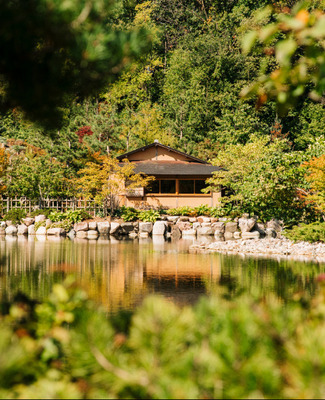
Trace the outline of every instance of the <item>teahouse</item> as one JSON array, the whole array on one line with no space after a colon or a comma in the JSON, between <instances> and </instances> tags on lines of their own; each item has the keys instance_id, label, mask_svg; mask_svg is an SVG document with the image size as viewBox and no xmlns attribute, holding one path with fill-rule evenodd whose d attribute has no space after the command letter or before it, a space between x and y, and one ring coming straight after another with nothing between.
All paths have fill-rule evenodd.
<instances>
[{"instance_id":1,"label":"teahouse","mask_svg":"<svg viewBox=\"0 0 325 400\"><path fill-rule=\"evenodd\" d=\"M126 192L122 199L121 204L138 208L149 207L156 207L171 208L185 206L197 206L203 204L210 206L216 206L221 195L221 192L213 192L206 194L201 192L206 186L205 180L210 177L214 171L220 170L220 167L213 166L207 162L177 150L161 144L157 140L153 143L124 154L118 157L119 162L126 159L135 164L135 173L143 173L149 175L154 176L155 180L146 188L140 188L131 192Z\"/></svg>"}]
</instances>

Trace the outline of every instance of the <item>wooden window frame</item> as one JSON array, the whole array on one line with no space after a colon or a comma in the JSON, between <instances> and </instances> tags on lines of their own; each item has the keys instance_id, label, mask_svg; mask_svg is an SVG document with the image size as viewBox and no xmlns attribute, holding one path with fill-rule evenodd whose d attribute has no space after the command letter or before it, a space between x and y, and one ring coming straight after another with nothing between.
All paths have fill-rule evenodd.
<instances>
[{"instance_id":1,"label":"wooden window frame","mask_svg":"<svg viewBox=\"0 0 325 400\"><path fill-rule=\"evenodd\" d=\"M198 180L204 180L204 181L209 178L208 177L204 179L196 177L178 178L163 177L161 178L156 178L156 181L160 182L159 183L159 193L153 193L147 192L146 191L145 196L156 196L171 197L175 196L186 197L211 197L211 192L207 193L195 193L195 182ZM179 181L182 180L194 180L194 193L179 193ZM161 193L161 180L174 180L176 181L175 188L175 193Z\"/></svg>"}]
</instances>

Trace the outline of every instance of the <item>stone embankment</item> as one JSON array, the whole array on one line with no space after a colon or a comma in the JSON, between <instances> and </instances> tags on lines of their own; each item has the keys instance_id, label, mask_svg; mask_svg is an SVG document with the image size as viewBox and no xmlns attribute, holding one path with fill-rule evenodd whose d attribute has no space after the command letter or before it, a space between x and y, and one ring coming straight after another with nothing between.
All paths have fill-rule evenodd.
<instances>
[{"instance_id":1,"label":"stone embankment","mask_svg":"<svg viewBox=\"0 0 325 400\"><path fill-rule=\"evenodd\" d=\"M115 236L126 235L132 238L143 237L147 237L151 235L157 235L176 238L183 237L194 237L207 236L214 237L219 240L237 239L241 238L246 239L257 239L265 237L273 238L279 236L281 231L281 224L275 220L270 221L265 225L257 222L257 217L250 218L247 214L241 218L230 221L226 218L212 218L204 216L195 217L177 216L169 216L163 215L157 222L143 222L139 221L133 222L111 221L86 221L75 224L71 230L67 232L59 223L54 223L43 215L40 215L34 218L27 218L23 219L22 224L15 225L8 221L2 221L0 225L0 235L49 235L60 236L66 235L73 237L95 239L100 235L113 235Z\"/></svg>"},{"instance_id":2,"label":"stone embankment","mask_svg":"<svg viewBox=\"0 0 325 400\"><path fill-rule=\"evenodd\" d=\"M217 252L225 254L233 254L274 257L287 257L295 259L308 260L312 260L321 262L325 262L325 244L323 243L294 242L285 238L279 239L265 239L259 240L249 240L245 239L214 242L209 244L195 244L190 247L190 252L194 253L211 252Z\"/></svg>"}]
</instances>

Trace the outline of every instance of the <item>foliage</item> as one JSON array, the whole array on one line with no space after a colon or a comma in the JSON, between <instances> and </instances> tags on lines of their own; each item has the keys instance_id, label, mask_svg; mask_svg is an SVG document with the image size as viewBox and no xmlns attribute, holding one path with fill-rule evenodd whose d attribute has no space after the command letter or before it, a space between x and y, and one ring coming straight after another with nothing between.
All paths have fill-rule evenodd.
<instances>
[{"instance_id":1,"label":"foliage","mask_svg":"<svg viewBox=\"0 0 325 400\"><path fill-rule=\"evenodd\" d=\"M22 219L26 217L26 211L22 209L11 209L3 216L3 220L8 221L12 221L13 224L16 224L21 223Z\"/></svg>"},{"instance_id":2,"label":"foliage","mask_svg":"<svg viewBox=\"0 0 325 400\"><path fill-rule=\"evenodd\" d=\"M40 222L35 222L34 226L35 228L35 232L41 227L46 227L46 221L38 221Z\"/></svg>"},{"instance_id":3,"label":"foliage","mask_svg":"<svg viewBox=\"0 0 325 400\"><path fill-rule=\"evenodd\" d=\"M0 195L5 191L6 187L4 183L4 179L8 165L9 165L9 156L6 152L4 148L0 147Z\"/></svg>"},{"instance_id":4,"label":"foliage","mask_svg":"<svg viewBox=\"0 0 325 400\"><path fill-rule=\"evenodd\" d=\"M275 139L272 143L266 138L254 138L244 145L231 145L214 160L214 164L223 167L220 171L215 172L212 178L207 181L211 185L207 190L215 190L219 187L226 187L228 192L222 201L232 203L242 212L259 215L262 220L267 220L273 218L283 219L287 222L309 217L309 215L305 215L306 209L303 200L298 197L299 189L304 186L304 176L301 164L303 160L303 154L296 152L289 152L290 148L287 141Z\"/></svg>"},{"instance_id":5,"label":"foliage","mask_svg":"<svg viewBox=\"0 0 325 400\"><path fill-rule=\"evenodd\" d=\"M119 160L108 155L102 156L98 154L94 154L95 162L88 162L85 168L82 169L77 173L82 176L76 181L80 191L84 196L93 198L98 202L103 202L109 205L112 213L119 201L119 196L129 190L131 191L139 187L146 187L154 178L152 177L134 173L135 165L131 163L127 160L123 160L123 163L119 164Z\"/></svg>"},{"instance_id":6,"label":"foliage","mask_svg":"<svg viewBox=\"0 0 325 400\"><path fill-rule=\"evenodd\" d=\"M145 222L154 222L158 219L160 218L160 214L158 211L150 209L151 210L146 210L139 212L138 217L139 220Z\"/></svg>"},{"instance_id":7,"label":"foliage","mask_svg":"<svg viewBox=\"0 0 325 400\"><path fill-rule=\"evenodd\" d=\"M49 218L52 222L69 221L71 225L82 221L86 219L90 219L92 218L89 213L83 210L69 210L65 212L53 211L49 214Z\"/></svg>"},{"instance_id":8,"label":"foliage","mask_svg":"<svg viewBox=\"0 0 325 400\"><path fill-rule=\"evenodd\" d=\"M65 3L60 0L33 0L21 3L1 0L0 4L2 11L1 15L0 34L2 39L0 47L1 53L6 55L0 61L0 72L4 83L1 90L2 106L6 108L20 106L28 113L29 117L44 121L55 123L58 116L62 116L62 108L75 95L83 96L92 94L101 90L108 80L113 78L130 59L144 50L148 44L148 39L142 28L122 29L113 23L118 11L119 2L108 0L98 0L87 3L74 0Z\"/></svg>"},{"instance_id":9,"label":"foliage","mask_svg":"<svg viewBox=\"0 0 325 400\"><path fill-rule=\"evenodd\" d=\"M298 100L307 93L313 100L321 100L325 89L325 21L324 6L319 9L308 10L303 2L295 5L290 13L286 12L279 13L276 20L260 29L249 32L243 39L243 50L248 53L257 40L266 46L267 54L275 53L277 68L270 73L264 70L258 81L242 92L243 96L258 94L258 105L265 103L268 97L275 98L281 110L285 111L290 107L297 104ZM271 14L271 7L262 10L264 14Z\"/></svg>"},{"instance_id":10,"label":"foliage","mask_svg":"<svg viewBox=\"0 0 325 400\"><path fill-rule=\"evenodd\" d=\"M307 224L302 224L298 226L294 226L291 230L284 231L283 235L291 240L296 241L321 242L325 242L325 222L321 223L317 223Z\"/></svg>"},{"instance_id":11,"label":"foliage","mask_svg":"<svg viewBox=\"0 0 325 400\"><path fill-rule=\"evenodd\" d=\"M318 210L324 215L325 209L325 153L319 157L315 157L309 161L304 163L303 166L306 171L306 179L310 185L310 190L305 199L315 205Z\"/></svg>"},{"instance_id":12,"label":"foliage","mask_svg":"<svg viewBox=\"0 0 325 400\"><path fill-rule=\"evenodd\" d=\"M35 396L45 398L224 398L278 398L323 398L324 360L324 277L320 276L318 294L312 299L298 295L284 307L273 298L253 299L245 295L239 296L236 302L231 303L216 294L202 299L196 306L180 308L158 296L147 298L142 305L131 317L122 313L108 318L105 313L95 308L85 294L68 281L64 286L54 285L52 294L40 305L19 294L11 304L2 304L0 344L1 352L0 396L10 398L30 398Z\"/></svg>"},{"instance_id":13,"label":"foliage","mask_svg":"<svg viewBox=\"0 0 325 400\"><path fill-rule=\"evenodd\" d=\"M120 216L123 220L128 222L137 220L139 215L139 211L132 207L128 207L122 206L119 211Z\"/></svg>"},{"instance_id":14,"label":"foliage","mask_svg":"<svg viewBox=\"0 0 325 400\"><path fill-rule=\"evenodd\" d=\"M45 215L47 219L48 217L49 219L49 215L55 210L51 208L45 208L41 209L37 209L29 213L30 218L31 217L35 217L39 215Z\"/></svg>"},{"instance_id":15,"label":"foliage","mask_svg":"<svg viewBox=\"0 0 325 400\"><path fill-rule=\"evenodd\" d=\"M187 206L181 206L183 207L172 208L167 210L167 214L170 215L177 216L181 215L182 216L195 216L195 211L193 207Z\"/></svg>"}]
</instances>

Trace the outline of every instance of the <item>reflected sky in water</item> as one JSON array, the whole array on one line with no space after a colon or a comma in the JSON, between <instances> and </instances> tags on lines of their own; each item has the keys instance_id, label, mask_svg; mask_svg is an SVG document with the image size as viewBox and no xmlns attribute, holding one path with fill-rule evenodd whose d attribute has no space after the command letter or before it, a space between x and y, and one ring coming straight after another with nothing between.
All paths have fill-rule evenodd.
<instances>
[{"instance_id":1,"label":"reflected sky in water","mask_svg":"<svg viewBox=\"0 0 325 400\"><path fill-rule=\"evenodd\" d=\"M86 289L91 298L104 305L108 311L114 312L120 309L132 309L141 302L147 294L158 293L181 305L195 303L201 295L215 291L234 297L243 290L253 294L267 296L274 295L282 302L289 300L294 293L303 291L313 295L315 291L315 277L325 271L325 265L316 263L237 256L228 256L214 253L206 254L192 254L188 252L189 246L196 242L209 241L213 238L191 239L182 239L168 242L162 237L131 240L118 240L114 238L101 238L97 240L69 239L53 237L13 237L7 236L0 238L0 296L4 299L11 299L17 291L22 291L36 299L41 299L49 294L52 284L62 282L67 275L73 274L80 285Z\"/></svg>"}]
</instances>

